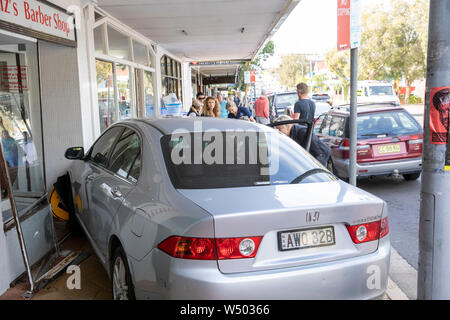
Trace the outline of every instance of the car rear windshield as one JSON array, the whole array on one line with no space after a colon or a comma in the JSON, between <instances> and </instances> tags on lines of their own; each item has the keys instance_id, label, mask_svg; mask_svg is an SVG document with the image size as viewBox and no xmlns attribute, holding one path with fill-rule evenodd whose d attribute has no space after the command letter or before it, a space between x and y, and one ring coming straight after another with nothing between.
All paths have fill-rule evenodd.
<instances>
[{"instance_id":1,"label":"car rear windshield","mask_svg":"<svg viewBox=\"0 0 450 320\"><path fill-rule=\"evenodd\" d=\"M162 137L161 144L169 176L175 188L180 189L203 189L263 186L294 183L313 183L333 181L337 179L332 175L322 171L323 167L306 151L291 139L276 131L270 132L225 132L215 131L217 132L175 134ZM314 169L313 174L298 179L301 175Z\"/></svg>"},{"instance_id":2,"label":"car rear windshield","mask_svg":"<svg viewBox=\"0 0 450 320\"><path fill-rule=\"evenodd\" d=\"M276 103L277 107L284 107L284 108L295 104L299 99L297 94L296 93L292 93L290 94L286 94L278 95L276 98Z\"/></svg>"},{"instance_id":3,"label":"car rear windshield","mask_svg":"<svg viewBox=\"0 0 450 320\"><path fill-rule=\"evenodd\" d=\"M370 86L369 89L369 95L373 96L382 95L394 95L393 93L392 86Z\"/></svg>"},{"instance_id":4,"label":"car rear windshield","mask_svg":"<svg viewBox=\"0 0 450 320\"><path fill-rule=\"evenodd\" d=\"M418 123L410 114L405 111L391 111L389 112L380 112L368 114L358 115L357 122L358 129L357 130L359 139L364 139L381 136L398 136L412 134L421 133L422 129Z\"/></svg>"}]
</instances>

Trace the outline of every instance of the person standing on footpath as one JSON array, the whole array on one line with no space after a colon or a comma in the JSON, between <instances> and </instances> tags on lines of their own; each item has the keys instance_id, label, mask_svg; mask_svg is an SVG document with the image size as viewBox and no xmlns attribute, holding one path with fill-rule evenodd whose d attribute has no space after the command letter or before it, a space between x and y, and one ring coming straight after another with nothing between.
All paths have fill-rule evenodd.
<instances>
[{"instance_id":1,"label":"person standing on footpath","mask_svg":"<svg viewBox=\"0 0 450 320\"><path fill-rule=\"evenodd\" d=\"M226 101L223 97L221 93L218 93L217 96L217 100L219 101L220 105L220 118L226 118L228 117L228 113L226 107Z\"/></svg>"},{"instance_id":2,"label":"person standing on footpath","mask_svg":"<svg viewBox=\"0 0 450 320\"><path fill-rule=\"evenodd\" d=\"M269 101L266 95L267 95L266 91L262 88L260 97L255 103L255 118L256 122L262 124L266 125L270 123L269 116Z\"/></svg>"},{"instance_id":3,"label":"person standing on footpath","mask_svg":"<svg viewBox=\"0 0 450 320\"><path fill-rule=\"evenodd\" d=\"M241 100L239 96L238 92L235 92L234 97L234 102L236 106L236 107L240 107L241 105Z\"/></svg>"},{"instance_id":4,"label":"person standing on footpath","mask_svg":"<svg viewBox=\"0 0 450 320\"><path fill-rule=\"evenodd\" d=\"M329 146L324 142L319 139L314 133L312 133L311 142L309 153L319 161L322 165L326 167L330 159L331 155L331 150ZM286 124L274 127L282 133L289 137L295 141L301 146L304 146L308 137L308 129L306 126L297 124ZM292 120L292 118L286 115L281 115L274 121L279 122Z\"/></svg>"},{"instance_id":5,"label":"person standing on footpath","mask_svg":"<svg viewBox=\"0 0 450 320\"><path fill-rule=\"evenodd\" d=\"M314 117L316 106L314 102L308 96L308 87L306 83L299 83L297 86L297 93L300 100L295 103L294 110L294 114L293 118L296 120L301 120L314 121Z\"/></svg>"}]
</instances>

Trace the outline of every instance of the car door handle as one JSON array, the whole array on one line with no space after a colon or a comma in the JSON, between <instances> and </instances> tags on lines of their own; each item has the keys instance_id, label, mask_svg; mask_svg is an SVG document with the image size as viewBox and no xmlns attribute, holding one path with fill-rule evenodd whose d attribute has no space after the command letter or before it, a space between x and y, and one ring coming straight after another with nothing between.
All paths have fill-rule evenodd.
<instances>
[{"instance_id":1,"label":"car door handle","mask_svg":"<svg viewBox=\"0 0 450 320\"><path fill-rule=\"evenodd\" d=\"M117 188L113 188L112 190L111 188L111 194L113 197L114 198L122 198L123 195L121 191L119 191L121 190Z\"/></svg>"},{"instance_id":2,"label":"car door handle","mask_svg":"<svg viewBox=\"0 0 450 320\"><path fill-rule=\"evenodd\" d=\"M86 181L90 182L94 180L95 176L94 174L90 174L86 177Z\"/></svg>"}]
</instances>

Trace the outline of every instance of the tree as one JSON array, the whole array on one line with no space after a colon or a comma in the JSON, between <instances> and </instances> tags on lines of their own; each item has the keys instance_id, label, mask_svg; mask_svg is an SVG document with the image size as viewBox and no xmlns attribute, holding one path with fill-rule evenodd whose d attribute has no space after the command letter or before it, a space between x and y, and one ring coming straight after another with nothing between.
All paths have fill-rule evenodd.
<instances>
[{"instance_id":1,"label":"tree","mask_svg":"<svg viewBox=\"0 0 450 320\"><path fill-rule=\"evenodd\" d=\"M409 89L413 81L425 77L426 67L426 52L427 34L428 8L428 1L424 0L418 0L411 4L410 1L402 0L393 3L392 10L392 17L391 26L389 32L389 51L387 57L391 72L391 77L395 79L400 75L404 80L407 88L405 96L405 101L409 101Z\"/></svg>"},{"instance_id":2,"label":"tree","mask_svg":"<svg viewBox=\"0 0 450 320\"><path fill-rule=\"evenodd\" d=\"M282 57L281 63L277 71L279 76L281 85L291 88L295 87L299 82L305 82L307 81L305 76L310 73L310 64L303 55L297 54L289 54Z\"/></svg>"},{"instance_id":3,"label":"tree","mask_svg":"<svg viewBox=\"0 0 450 320\"><path fill-rule=\"evenodd\" d=\"M428 21L428 0L397 0L384 7L379 5L367 8L362 14L361 43L359 50L359 58L358 79L363 80L394 80L398 82L403 79L407 87L405 99L408 102L409 94L409 88L414 80L424 78L426 69L427 31ZM338 54L336 48L327 53L330 69L337 75L344 85L344 89L348 88L347 79L349 72L350 60L343 58L349 56L349 52Z\"/></svg>"},{"instance_id":4,"label":"tree","mask_svg":"<svg viewBox=\"0 0 450 320\"><path fill-rule=\"evenodd\" d=\"M241 66L239 79L239 83L238 87L242 90L246 90L246 85L244 82L244 75L245 71L253 71L260 70L262 69L261 62L264 62L272 56L274 55L275 51L275 46L273 40L271 40L267 42L265 46L252 62L246 62Z\"/></svg>"},{"instance_id":5,"label":"tree","mask_svg":"<svg viewBox=\"0 0 450 320\"><path fill-rule=\"evenodd\" d=\"M391 27L389 21L388 16L381 6L376 6L370 10L363 12L362 16L361 37L361 43L358 51L359 55L359 61L358 76L360 80L383 80L389 78L391 75L389 66L386 62L386 54L389 50L387 45L389 33L387 29Z\"/></svg>"},{"instance_id":6,"label":"tree","mask_svg":"<svg viewBox=\"0 0 450 320\"><path fill-rule=\"evenodd\" d=\"M334 48L328 52L326 56L326 62L330 70L338 77L342 84L344 91L344 99L347 99L350 86L350 54L349 50L342 51L338 51L337 48Z\"/></svg>"}]
</instances>

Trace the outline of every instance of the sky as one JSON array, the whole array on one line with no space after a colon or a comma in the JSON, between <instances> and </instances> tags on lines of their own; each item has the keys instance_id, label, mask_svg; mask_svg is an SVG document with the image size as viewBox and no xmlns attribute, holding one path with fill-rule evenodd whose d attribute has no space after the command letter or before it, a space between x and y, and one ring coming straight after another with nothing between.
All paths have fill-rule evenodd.
<instances>
[{"instance_id":1,"label":"sky","mask_svg":"<svg viewBox=\"0 0 450 320\"><path fill-rule=\"evenodd\" d=\"M277 32L272 39L275 45L275 56L268 60L263 66L269 68L277 67L281 60L280 56L291 53L305 53L324 54L330 49L337 45L337 0L301 0ZM385 2L389 0L361 0L362 8L376 3Z\"/></svg>"}]
</instances>

